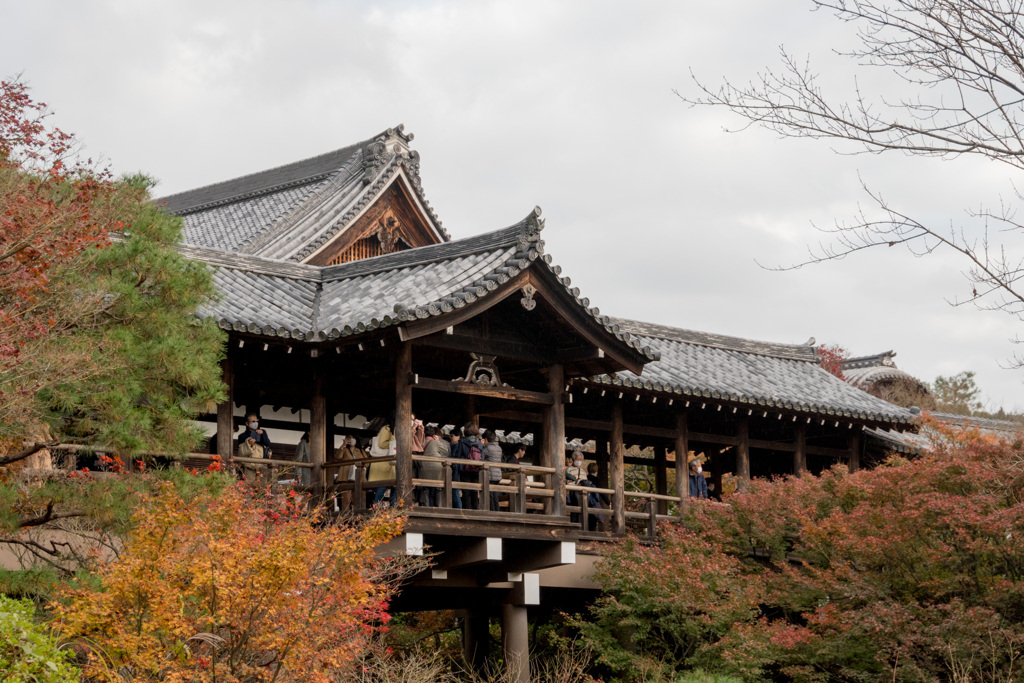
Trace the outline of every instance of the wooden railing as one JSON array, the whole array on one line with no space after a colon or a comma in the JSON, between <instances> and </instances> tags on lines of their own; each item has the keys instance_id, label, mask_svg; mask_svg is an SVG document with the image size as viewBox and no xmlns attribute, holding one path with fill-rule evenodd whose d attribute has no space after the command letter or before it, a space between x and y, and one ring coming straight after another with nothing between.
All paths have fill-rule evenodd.
<instances>
[{"instance_id":1,"label":"wooden railing","mask_svg":"<svg viewBox=\"0 0 1024 683\"><path fill-rule=\"evenodd\" d=\"M439 479L413 477L414 496L423 488L435 489L436 508L453 509L456 491L474 491L479 494L477 510L490 511L490 493L503 494L498 508L513 513L549 513L555 492L549 482L556 468L528 464L500 463L453 458L434 458L416 455L412 460L418 463L433 462L441 465L443 477ZM367 471L371 464L393 464L396 456L385 457L368 457L347 461L328 462L322 466L328 495L351 492L351 509L360 512L367 510L366 494L373 489L396 487L394 477L369 481ZM579 525L581 537L595 539L610 537L616 512L611 504L595 506L590 504L590 493L613 501L615 490L567 483L565 492L576 497L577 505L565 505L565 513ZM679 520L677 516L658 513L658 502L679 503L679 497L652 493L625 491L623 520L646 537L655 538L658 522ZM269 458L233 457L223 465L227 468L252 468L268 481L273 490L284 487L312 491L316 486L303 486L292 476L300 470L314 470L312 463ZM462 478L476 474L477 481L455 481L452 465L480 467L479 473L462 472ZM221 461L218 456L206 453L187 453L186 460L210 462ZM497 482L490 482L490 469L499 469L503 477ZM170 453L146 452L138 455L161 457L180 457ZM631 501L642 501L643 511L629 509ZM75 447L58 450L75 451L88 449ZM530 476L543 477L545 481L531 481ZM413 500L413 507L422 507L418 500ZM176 459L175 464L182 467L183 462Z\"/></svg>"}]
</instances>

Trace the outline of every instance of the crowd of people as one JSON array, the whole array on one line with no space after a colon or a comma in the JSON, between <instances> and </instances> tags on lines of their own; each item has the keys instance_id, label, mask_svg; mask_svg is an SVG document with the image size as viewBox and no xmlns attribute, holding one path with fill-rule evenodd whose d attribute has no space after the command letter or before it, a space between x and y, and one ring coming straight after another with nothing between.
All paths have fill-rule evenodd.
<instances>
[{"instance_id":1,"label":"crowd of people","mask_svg":"<svg viewBox=\"0 0 1024 683\"><path fill-rule=\"evenodd\" d=\"M427 424L411 415L412 452L415 457L413 478L439 483L414 487L415 503L425 507L441 507L444 503L442 497L445 468L450 468L452 482L482 483L485 477L491 485L516 486L518 477L527 475L515 468L500 468L501 464L521 464L526 456L526 446L521 443L502 446L493 430L480 430L475 421L446 431L433 424ZM361 438L353 434L345 435L328 466L335 471L335 482L355 481L357 467L365 467L366 505L391 505L395 499L395 456L397 451L392 423L385 418L378 417L368 423L361 432L373 435ZM609 496L598 491L588 492L579 488L607 488L607 483L600 481L598 463L585 464L584 454L577 449L566 459L565 482L575 487L567 491L565 504L571 508L581 508L584 500L590 509L607 509L610 505ZM260 428L258 415L250 414L237 438L237 456L249 458L270 458L272 454L271 442L265 430ZM452 487L451 508L500 511L504 503L511 510L509 494L491 489L487 500L481 500L479 489ZM692 498L709 498L708 485L702 470L702 457L688 453L689 464L688 491ZM308 463L310 459L309 436L306 432L296 446L295 461ZM353 503L352 490L342 490L335 501L339 509L350 509ZM308 487L310 482L309 468L299 468L295 482ZM601 515L592 515L588 521L592 531L600 528L605 520ZM242 468L243 477L258 476L258 467L250 464ZM573 521L578 521L579 513L572 513Z\"/></svg>"}]
</instances>

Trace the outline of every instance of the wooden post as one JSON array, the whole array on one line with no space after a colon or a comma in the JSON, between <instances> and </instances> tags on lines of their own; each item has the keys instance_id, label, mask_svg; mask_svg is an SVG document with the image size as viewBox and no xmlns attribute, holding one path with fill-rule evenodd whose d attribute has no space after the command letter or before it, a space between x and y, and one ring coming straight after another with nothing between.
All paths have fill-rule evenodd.
<instances>
[{"instance_id":1,"label":"wooden post","mask_svg":"<svg viewBox=\"0 0 1024 683\"><path fill-rule=\"evenodd\" d=\"M655 492L660 495L667 495L667 460L666 453L664 448L659 447L655 449ZM657 503L658 514L667 514L668 501L664 500L658 500Z\"/></svg>"},{"instance_id":2,"label":"wooden post","mask_svg":"<svg viewBox=\"0 0 1024 683\"><path fill-rule=\"evenodd\" d=\"M444 487L443 487L442 495L443 508L451 509L453 504L453 478L451 465L446 459L443 466Z\"/></svg>"},{"instance_id":3,"label":"wooden post","mask_svg":"<svg viewBox=\"0 0 1024 683\"><path fill-rule=\"evenodd\" d=\"M551 487L554 493L551 499L550 514L558 516L564 515L566 494L565 483L565 431L564 408L561 397L564 392L564 374L562 365L554 365L549 368L548 377L549 392L555 397L554 405L544 407L543 413L543 426L544 438L542 446L544 466L554 468L556 472L552 476Z\"/></svg>"},{"instance_id":4,"label":"wooden post","mask_svg":"<svg viewBox=\"0 0 1024 683\"><path fill-rule=\"evenodd\" d=\"M679 507L678 512L680 517L684 514L689 498L689 472L687 460L688 454L688 428L687 415L680 411L676 416L676 432L675 445L676 459L675 463L677 494L679 498Z\"/></svg>"},{"instance_id":5,"label":"wooden post","mask_svg":"<svg viewBox=\"0 0 1024 683\"><path fill-rule=\"evenodd\" d=\"M850 436L849 441L849 446L848 467L850 472L856 472L860 467L860 434L858 431L854 431Z\"/></svg>"},{"instance_id":6,"label":"wooden post","mask_svg":"<svg viewBox=\"0 0 1024 683\"><path fill-rule=\"evenodd\" d=\"M747 418L744 417L739 420L738 427L738 437L739 441L736 451L736 465L737 487L741 490L745 488L750 479L749 440L749 423Z\"/></svg>"},{"instance_id":7,"label":"wooden post","mask_svg":"<svg viewBox=\"0 0 1024 683\"><path fill-rule=\"evenodd\" d=\"M807 471L806 452L806 424L801 422L796 425L795 432L795 448L793 457L794 459L793 469L796 476L801 476Z\"/></svg>"},{"instance_id":8,"label":"wooden post","mask_svg":"<svg viewBox=\"0 0 1024 683\"><path fill-rule=\"evenodd\" d=\"M412 505L412 475L413 471L412 452L412 396L410 378L412 371L412 345L404 341L400 346L396 361L396 403L394 433L396 444L396 492L398 505L404 507Z\"/></svg>"},{"instance_id":9,"label":"wooden post","mask_svg":"<svg viewBox=\"0 0 1024 683\"><path fill-rule=\"evenodd\" d=\"M233 418L233 364L229 349L221 363L222 373L222 380L226 386L226 401L217 405L217 453L225 463L234 455L234 444L233 433L234 429Z\"/></svg>"},{"instance_id":10,"label":"wooden post","mask_svg":"<svg viewBox=\"0 0 1024 683\"><path fill-rule=\"evenodd\" d=\"M326 461L327 447L327 416L323 377L320 364L315 364L313 371L313 394L310 409L310 461L313 466L311 470L311 483L315 496L321 495L324 489L323 474L323 466Z\"/></svg>"},{"instance_id":11,"label":"wooden post","mask_svg":"<svg viewBox=\"0 0 1024 683\"><path fill-rule=\"evenodd\" d=\"M626 529L625 521L624 472L624 448L622 407L621 402L615 401L612 406L610 441L609 488L613 489L612 504L613 513L611 517L613 533L625 533Z\"/></svg>"},{"instance_id":12,"label":"wooden post","mask_svg":"<svg viewBox=\"0 0 1024 683\"><path fill-rule=\"evenodd\" d=\"M647 502L648 519L647 522L647 534L648 538L653 539L657 536L657 501L650 498Z\"/></svg>"},{"instance_id":13,"label":"wooden post","mask_svg":"<svg viewBox=\"0 0 1024 683\"><path fill-rule=\"evenodd\" d=\"M359 512L366 510L366 495L364 486L365 480L365 465L359 464L355 466L355 478L353 495L354 497L354 510Z\"/></svg>"},{"instance_id":14,"label":"wooden post","mask_svg":"<svg viewBox=\"0 0 1024 683\"><path fill-rule=\"evenodd\" d=\"M580 512L580 520L581 530L585 532L589 530L589 494L585 491L579 491Z\"/></svg>"}]
</instances>

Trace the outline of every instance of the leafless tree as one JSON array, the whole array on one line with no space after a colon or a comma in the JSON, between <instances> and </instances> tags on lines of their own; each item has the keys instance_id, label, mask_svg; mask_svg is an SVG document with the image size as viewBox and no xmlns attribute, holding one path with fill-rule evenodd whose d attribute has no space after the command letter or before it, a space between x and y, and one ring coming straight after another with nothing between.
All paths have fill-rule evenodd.
<instances>
[{"instance_id":1,"label":"leafless tree","mask_svg":"<svg viewBox=\"0 0 1024 683\"><path fill-rule=\"evenodd\" d=\"M896 101L864 93L858 85L851 101L835 101L826 94L808 61L800 62L783 49L780 67L764 71L744 86L725 81L713 87L693 76L701 93L695 97L679 94L689 104L725 107L746 120L742 128L760 125L784 137L827 139L837 142L839 152L857 154L894 152L947 159L968 155L981 156L1024 171L1024 27L1021 20L1022 0L812 0L816 9L834 12L839 19L856 25L861 44L853 52L840 52L866 67L879 67L899 75L910 87L913 95ZM929 225L894 206L880 192L864 187L877 209L821 229L830 236L809 251L808 259L784 269L841 258L873 247L904 245L919 257L939 249L951 249L965 259L964 273L970 284L970 294L950 300L953 305L972 304L984 309L1002 310L1024 321L1024 259L1013 240L1024 232L1024 221L1015 216L1023 195L1014 188L1012 201L1003 201L998 208L968 210L965 225Z\"/></svg>"}]
</instances>

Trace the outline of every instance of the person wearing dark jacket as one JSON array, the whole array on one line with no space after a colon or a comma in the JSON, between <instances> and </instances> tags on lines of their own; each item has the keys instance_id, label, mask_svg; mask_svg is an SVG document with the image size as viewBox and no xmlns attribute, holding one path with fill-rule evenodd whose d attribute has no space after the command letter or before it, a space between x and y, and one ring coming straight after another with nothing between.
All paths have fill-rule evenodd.
<instances>
[{"instance_id":1,"label":"person wearing dark jacket","mask_svg":"<svg viewBox=\"0 0 1024 683\"><path fill-rule=\"evenodd\" d=\"M494 432L488 429L483 434L482 443L484 444L482 450L483 459L488 462L499 464L503 462L503 455L501 447ZM488 478L491 485L498 484L501 480L502 476L500 467L488 467ZM497 492L491 490L489 503L491 511L499 511L499 496Z\"/></svg>"},{"instance_id":2,"label":"person wearing dark jacket","mask_svg":"<svg viewBox=\"0 0 1024 683\"><path fill-rule=\"evenodd\" d=\"M271 442L265 430L259 428L258 416L254 413L247 415L245 430L237 437L237 445L241 446L244 442L250 445L260 445L263 449L263 457L269 458L271 454Z\"/></svg>"},{"instance_id":3,"label":"person wearing dark jacket","mask_svg":"<svg viewBox=\"0 0 1024 683\"><path fill-rule=\"evenodd\" d=\"M463 437L452 446L451 455L452 459L470 459L470 450L474 447L482 452L483 446L478 437L479 429L475 423L469 421L463 428ZM474 466L452 463L453 481L479 482L478 470L474 472L467 469ZM462 489L461 494L461 508L466 509L479 509L479 491L471 489ZM456 505L453 493L453 506Z\"/></svg>"},{"instance_id":4,"label":"person wearing dark jacket","mask_svg":"<svg viewBox=\"0 0 1024 683\"><path fill-rule=\"evenodd\" d=\"M696 498L709 499L707 483L702 471L702 467L700 461L696 458L690 461L689 484L689 497Z\"/></svg>"}]
</instances>

